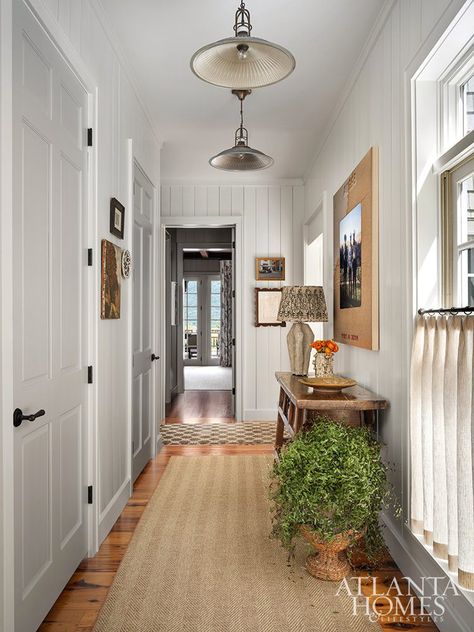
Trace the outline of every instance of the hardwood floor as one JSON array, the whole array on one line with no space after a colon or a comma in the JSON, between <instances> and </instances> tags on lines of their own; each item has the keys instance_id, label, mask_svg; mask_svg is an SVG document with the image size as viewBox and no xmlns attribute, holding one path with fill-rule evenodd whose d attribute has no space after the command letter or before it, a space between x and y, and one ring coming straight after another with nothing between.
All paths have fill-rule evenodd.
<instances>
[{"instance_id":1,"label":"hardwood floor","mask_svg":"<svg viewBox=\"0 0 474 632\"><path fill-rule=\"evenodd\" d=\"M231 391L184 391L184 393L177 395L166 408L166 419L165 423L224 423L234 423L235 419L232 413L232 396Z\"/></svg>"},{"instance_id":2,"label":"hardwood floor","mask_svg":"<svg viewBox=\"0 0 474 632\"><path fill-rule=\"evenodd\" d=\"M222 454L230 455L247 454L272 454L273 445L191 445L189 446L166 446L156 458L148 464L135 483L133 494L116 523L95 557L83 560L64 590L40 627L39 632L91 632L99 612L139 520L163 473L171 456ZM399 621L381 621L381 627L385 632L401 629L413 632L433 632L438 629L427 616L426 621L414 623L406 618ZM401 573L391 559L387 559L381 568L370 574L378 578L377 588L381 591L388 588L393 577L401 578ZM370 594L370 585L363 586L364 591ZM361 570L358 574L366 577L369 573ZM220 629L214 632L225 632Z\"/></svg>"}]
</instances>

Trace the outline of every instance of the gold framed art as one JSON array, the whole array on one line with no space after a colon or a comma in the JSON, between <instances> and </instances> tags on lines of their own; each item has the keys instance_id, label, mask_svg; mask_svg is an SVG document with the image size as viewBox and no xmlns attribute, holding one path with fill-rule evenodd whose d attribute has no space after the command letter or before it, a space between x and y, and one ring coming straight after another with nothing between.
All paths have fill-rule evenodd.
<instances>
[{"instance_id":1,"label":"gold framed art","mask_svg":"<svg viewBox=\"0 0 474 632\"><path fill-rule=\"evenodd\" d=\"M363 348L374 350L379 350L378 235L378 152L376 147L372 147L333 197L334 218L334 339L339 342Z\"/></svg>"},{"instance_id":2,"label":"gold framed art","mask_svg":"<svg viewBox=\"0 0 474 632\"><path fill-rule=\"evenodd\" d=\"M285 281L285 257L256 257L256 281Z\"/></svg>"}]
</instances>

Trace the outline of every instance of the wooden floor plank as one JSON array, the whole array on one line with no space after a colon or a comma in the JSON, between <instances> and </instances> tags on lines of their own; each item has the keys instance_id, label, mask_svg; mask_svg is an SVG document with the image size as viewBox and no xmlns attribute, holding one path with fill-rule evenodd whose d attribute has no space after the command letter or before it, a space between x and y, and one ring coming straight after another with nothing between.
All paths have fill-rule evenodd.
<instances>
[{"instance_id":1,"label":"wooden floor plank","mask_svg":"<svg viewBox=\"0 0 474 632\"><path fill-rule=\"evenodd\" d=\"M173 398L172 402L166 406L166 423L180 423L185 420L188 423L202 423L205 419L212 423L224 421L228 423L234 423L235 419L232 412L232 391L185 391Z\"/></svg>"}]
</instances>

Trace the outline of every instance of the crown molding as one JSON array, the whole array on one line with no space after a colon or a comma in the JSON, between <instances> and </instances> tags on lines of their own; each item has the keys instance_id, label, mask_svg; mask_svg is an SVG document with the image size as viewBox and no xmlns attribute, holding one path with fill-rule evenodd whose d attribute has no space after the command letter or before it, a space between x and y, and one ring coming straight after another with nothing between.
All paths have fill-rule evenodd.
<instances>
[{"instance_id":1,"label":"crown molding","mask_svg":"<svg viewBox=\"0 0 474 632\"><path fill-rule=\"evenodd\" d=\"M257 187L262 186L300 186L304 185L304 180L301 178L289 178L258 180L236 180L232 181L228 180L217 181L197 179L182 178L166 179L166 178L161 181L162 186L237 186L249 187L253 186Z\"/></svg>"}]
</instances>

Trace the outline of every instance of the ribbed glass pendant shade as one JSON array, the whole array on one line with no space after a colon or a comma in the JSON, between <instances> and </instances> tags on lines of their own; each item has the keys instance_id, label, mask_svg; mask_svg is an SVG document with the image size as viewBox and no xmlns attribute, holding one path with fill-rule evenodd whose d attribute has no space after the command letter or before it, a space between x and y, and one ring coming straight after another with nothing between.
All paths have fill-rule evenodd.
<instances>
[{"instance_id":1,"label":"ribbed glass pendant shade","mask_svg":"<svg viewBox=\"0 0 474 632\"><path fill-rule=\"evenodd\" d=\"M274 164L274 159L260 151L244 145L238 145L225 150L216 155L209 160L209 164L215 168L228 171L248 171L265 169Z\"/></svg>"},{"instance_id":2,"label":"ribbed glass pendant shade","mask_svg":"<svg viewBox=\"0 0 474 632\"><path fill-rule=\"evenodd\" d=\"M261 87L277 83L289 75L295 67L294 57L284 48L261 39L249 37L245 37L245 45L249 46L243 58L237 47L242 45L242 37L235 38L229 38L207 45L196 52L191 61L191 68L198 77L211 84L223 87L241 89L249 89Z\"/></svg>"},{"instance_id":3,"label":"ribbed glass pendant shade","mask_svg":"<svg viewBox=\"0 0 474 632\"><path fill-rule=\"evenodd\" d=\"M283 47L263 39L252 37L251 32L250 13L245 7L245 3L241 2L240 6L236 13L234 28L235 36L217 41L200 48L193 56L191 60L191 69L201 79L214 85L233 89L250 89L262 87L276 83L287 77L294 69L296 64L295 59L289 51Z\"/></svg>"}]
</instances>

